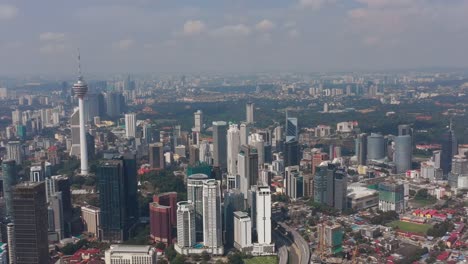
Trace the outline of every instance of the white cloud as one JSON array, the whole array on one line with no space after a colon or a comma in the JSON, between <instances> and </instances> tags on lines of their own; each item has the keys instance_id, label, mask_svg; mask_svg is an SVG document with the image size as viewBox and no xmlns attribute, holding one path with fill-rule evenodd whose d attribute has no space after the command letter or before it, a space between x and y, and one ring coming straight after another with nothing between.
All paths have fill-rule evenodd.
<instances>
[{"instance_id":1,"label":"white cloud","mask_svg":"<svg viewBox=\"0 0 468 264\"><path fill-rule=\"evenodd\" d=\"M132 47L135 43L136 42L132 39L123 39L118 41L117 41L112 44L113 48L116 49L122 50L126 50Z\"/></svg>"},{"instance_id":2,"label":"white cloud","mask_svg":"<svg viewBox=\"0 0 468 264\"><path fill-rule=\"evenodd\" d=\"M18 9L14 6L1 4L0 7L0 20L7 20L12 19L17 16L18 12Z\"/></svg>"},{"instance_id":3,"label":"white cloud","mask_svg":"<svg viewBox=\"0 0 468 264\"><path fill-rule=\"evenodd\" d=\"M42 41L62 41L65 39L65 35L64 33L52 32L44 32L39 35L39 39Z\"/></svg>"},{"instance_id":4,"label":"white cloud","mask_svg":"<svg viewBox=\"0 0 468 264\"><path fill-rule=\"evenodd\" d=\"M251 33L251 29L247 26L243 24L239 24L235 25L229 25L216 29L212 32L212 35L216 36L231 37L242 36L246 36L250 34Z\"/></svg>"},{"instance_id":5,"label":"white cloud","mask_svg":"<svg viewBox=\"0 0 468 264\"><path fill-rule=\"evenodd\" d=\"M186 35L198 35L206 31L206 25L200 20L189 20L187 21L186 21L183 27L183 34Z\"/></svg>"},{"instance_id":6,"label":"white cloud","mask_svg":"<svg viewBox=\"0 0 468 264\"><path fill-rule=\"evenodd\" d=\"M274 29L275 28L275 24L271 21L267 19L264 19L255 25L255 28L259 31L264 32L268 32Z\"/></svg>"},{"instance_id":7,"label":"white cloud","mask_svg":"<svg viewBox=\"0 0 468 264\"><path fill-rule=\"evenodd\" d=\"M324 5L331 3L335 3L337 1L335 0L299 0L299 7L302 8L309 8L313 10L317 10L321 9Z\"/></svg>"},{"instance_id":8,"label":"white cloud","mask_svg":"<svg viewBox=\"0 0 468 264\"><path fill-rule=\"evenodd\" d=\"M301 37L300 36L301 34L299 30L295 29L292 29L288 31L288 35L293 38Z\"/></svg>"},{"instance_id":9,"label":"white cloud","mask_svg":"<svg viewBox=\"0 0 468 264\"><path fill-rule=\"evenodd\" d=\"M367 5L368 7L373 8L380 8L399 7L403 7L410 6L416 2L418 2L414 0L356 0L356 2Z\"/></svg>"}]
</instances>

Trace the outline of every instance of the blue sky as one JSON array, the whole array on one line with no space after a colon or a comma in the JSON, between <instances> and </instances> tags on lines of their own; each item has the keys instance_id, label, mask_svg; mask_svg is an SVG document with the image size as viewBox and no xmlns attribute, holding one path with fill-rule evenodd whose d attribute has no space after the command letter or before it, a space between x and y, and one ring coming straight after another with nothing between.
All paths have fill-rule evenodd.
<instances>
[{"instance_id":1,"label":"blue sky","mask_svg":"<svg viewBox=\"0 0 468 264\"><path fill-rule=\"evenodd\" d=\"M77 1L47 0L36 1L26 0L0 1L0 74L56 73L63 74L76 71L76 48L81 48L84 71L95 73L220 72L303 71L372 70L423 67L468 67L468 0L296 0L292 1L268 0L201 0L197 1L173 0L81 0Z\"/></svg>"}]
</instances>

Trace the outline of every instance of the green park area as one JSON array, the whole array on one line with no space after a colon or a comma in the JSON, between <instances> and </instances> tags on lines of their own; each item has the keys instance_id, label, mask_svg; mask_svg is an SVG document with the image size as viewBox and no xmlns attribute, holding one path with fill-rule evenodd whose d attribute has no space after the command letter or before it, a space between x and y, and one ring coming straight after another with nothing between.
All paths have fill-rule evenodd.
<instances>
[{"instance_id":1,"label":"green park area","mask_svg":"<svg viewBox=\"0 0 468 264\"><path fill-rule=\"evenodd\" d=\"M244 259L244 263L247 264L276 264L278 263L278 259L277 256L261 256L259 257L255 257Z\"/></svg>"},{"instance_id":2,"label":"green park area","mask_svg":"<svg viewBox=\"0 0 468 264\"><path fill-rule=\"evenodd\" d=\"M388 226L390 226L394 228L397 228L403 231L417 233L422 234L426 234L427 232L432 226L428 224L419 224L407 222L399 221L393 221L388 224Z\"/></svg>"}]
</instances>

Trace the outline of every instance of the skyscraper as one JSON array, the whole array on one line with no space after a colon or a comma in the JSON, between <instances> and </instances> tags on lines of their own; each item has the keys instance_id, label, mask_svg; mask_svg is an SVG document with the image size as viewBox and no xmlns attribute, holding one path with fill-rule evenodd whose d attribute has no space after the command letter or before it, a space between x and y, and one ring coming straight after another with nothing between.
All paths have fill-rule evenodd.
<instances>
[{"instance_id":1,"label":"skyscraper","mask_svg":"<svg viewBox=\"0 0 468 264\"><path fill-rule=\"evenodd\" d=\"M227 136L226 138L227 132L227 123L223 121L214 121L213 124L213 166L219 167L223 170L225 170L227 166Z\"/></svg>"},{"instance_id":2,"label":"skyscraper","mask_svg":"<svg viewBox=\"0 0 468 264\"><path fill-rule=\"evenodd\" d=\"M255 133L251 135L250 136L249 144L254 147L257 151L258 157L258 164L262 167L265 162L265 142L264 138L261 134L257 133Z\"/></svg>"},{"instance_id":3,"label":"skyscraper","mask_svg":"<svg viewBox=\"0 0 468 264\"><path fill-rule=\"evenodd\" d=\"M193 206L194 213L195 229L196 233L197 241L201 241L203 238L203 182L208 179L208 176L204 174L193 174L188 177L187 182L187 199L193 203L192 208Z\"/></svg>"},{"instance_id":4,"label":"skyscraper","mask_svg":"<svg viewBox=\"0 0 468 264\"><path fill-rule=\"evenodd\" d=\"M379 209L385 212L390 211L397 211L395 212L400 213L405 210L404 191L404 184L392 183L383 182L378 184L379 198Z\"/></svg>"},{"instance_id":5,"label":"skyscraper","mask_svg":"<svg viewBox=\"0 0 468 264\"><path fill-rule=\"evenodd\" d=\"M15 227L16 264L26 264L49 263L48 235L47 233L48 219L45 189L45 182L39 182L31 183L27 182L16 185L13 190L13 216Z\"/></svg>"},{"instance_id":6,"label":"skyscraper","mask_svg":"<svg viewBox=\"0 0 468 264\"><path fill-rule=\"evenodd\" d=\"M71 197L70 182L68 177L60 175L55 175L45 179L46 191L46 196L47 202L50 202L49 198L55 194L55 193L60 192L61 194L63 217L62 217L64 232L64 237L69 237L71 233L72 208Z\"/></svg>"},{"instance_id":7,"label":"skyscraper","mask_svg":"<svg viewBox=\"0 0 468 264\"><path fill-rule=\"evenodd\" d=\"M157 142L149 145L149 162L151 166L151 169L159 170L160 169L164 169L165 165L165 162L163 152L163 145L161 142Z\"/></svg>"},{"instance_id":8,"label":"skyscraper","mask_svg":"<svg viewBox=\"0 0 468 264\"><path fill-rule=\"evenodd\" d=\"M12 192L18 180L17 175L16 166L16 162L13 160L4 160L2 164L3 177L3 195L5 200L6 206L6 216L11 218L13 214L12 209L13 211L12 202Z\"/></svg>"},{"instance_id":9,"label":"skyscraper","mask_svg":"<svg viewBox=\"0 0 468 264\"><path fill-rule=\"evenodd\" d=\"M254 122L254 103L250 102L246 104L246 123L249 124L253 124Z\"/></svg>"},{"instance_id":10,"label":"skyscraper","mask_svg":"<svg viewBox=\"0 0 468 264\"><path fill-rule=\"evenodd\" d=\"M291 141L287 141L284 145L284 163L285 167L299 165L300 159L299 154L300 156L298 141L294 140L289 140Z\"/></svg>"},{"instance_id":11,"label":"skyscraper","mask_svg":"<svg viewBox=\"0 0 468 264\"><path fill-rule=\"evenodd\" d=\"M298 119L294 117L288 117L287 115L286 120L286 142L293 141L297 141L298 139Z\"/></svg>"},{"instance_id":12,"label":"skyscraper","mask_svg":"<svg viewBox=\"0 0 468 264\"><path fill-rule=\"evenodd\" d=\"M234 222L233 226L234 240L234 245L238 250L242 251L242 249L247 248L252 246L252 222L250 218L247 213L241 211L237 211L233 213Z\"/></svg>"},{"instance_id":13,"label":"skyscraper","mask_svg":"<svg viewBox=\"0 0 468 264\"><path fill-rule=\"evenodd\" d=\"M234 211L240 211L244 210L244 195L237 189L232 189L224 193L223 216L224 243L226 245L229 247L233 245L234 237Z\"/></svg>"},{"instance_id":14,"label":"skyscraper","mask_svg":"<svg viewBox=\"0 0 468 264\"><path fill-rule=\"evenodd\" d=\"M347 175L345 171L340 168L337 168L335 164L322 164L316 168L316 173L314 179L314 201L318 203L325 204L331 207L333 207L339 210L343 210L347 209Z\"/></svg>"},{"instance_id":15,"label":"skyscraper","mask_svg":"<svg viewBox=\"0 0 468 264\"><path fill-rule=\"evenodd\" d=\"M453 156L457 154L458 150L458 145L456 136L454 131L452 128L452 124L450 124L448 131L445 132L442 136L442 141L441 143L442 147L440 163L440 166L442 170L444 175L447 175L452 169L452 160Z\"/></svg>"},{"instance_id":16,"label":"skyscraper","mask_svg":"<svg viewBox=\"0 0 468 264\"><path fill-rule=\"evenodd\" d=\"M163 193L156 195L153 196L153 202L155 202L161 205L167 206L171 209L169 211L170 219L170 224L175 227L176 225L176 220L177 200L177 192L165 192L167 193Z\"/></svg>"},{"instance_id":17,"label":"skyscraper","mask_svg":"<svg viewBox=\"0 0 468 264\"><path fill-rule=\"evenodd\" d=\"M236 175L237 173L237 159L240 147L240 132L237 126L237 124L230 124L229 128L227 132L227 171L229 175Z\"/></svg>"},{"instance_id":18,"label":"skyscraper","mask_svg":"<svg viewBox=\"0 0 468 264\"><path fill-rule=\"evenodd\" d=\"M201 110L197 110L194 114L194 127L193 131L197 132L201 132L203 127L203 112Z\"/></svg>"},{"instance_id":19,"label":"skyscraper","mask_svg":"<svg viewBox=\"0 0 468 264\"><path fill-rule=\"evenodd\" d=\"M357 136L355 144L355 151L359 165L366 165L367 159L367 134L363 133Z\"/></svg>"},{"instance_id":20,"label":"skyscraper","mask_svg":"<svg viewBox=\"0 0 468 264\"><path fill-rule=\"evenodd\" d=\"M116 242L122 242L128 239L129 232L134 226L138 218L138 208L136 205L137 198L136 169L136 163L134 155L133 157L115 157L114 159L102 161L97 170L99 197L101 208L101 217L100 222L101 226L100 235L103 241Z\"/></svg>"},{"instance_id":21,"label":"skyscraper","mask_svg":"<svg viewBox=\"0 0 468 264\"><path fill-rule=\"evenodd\" d=\"M9 141L7 145L7 160L15 160L16 164L17 165L21 165L23 160L23 154L21 146L21 143L18 141Z\"/></svg>"},{"instance_id":22,"label":"skyscraper","mask_svg":"<svg viewBox=\"0 0 468 264\"><path fill-rule=\"evenodd\" d=\"M130 114L125 114L125 125L126 137L129 138L135 138L136 136L136 114L134 113L128 113Z\"/></svg>"},{"instance_id":23,"label":"skyscraper","mask_svg":"<svg viewBox=\"0 0 468 264\"><path fill-rule=\"evenodd\" d=\"M240 145L247 145L248 143L248 137L250 133L250 127L249 125L245 123L241 123L240 128Z\"/></svg>"},{"instance_id":24,"label":"skyscraper","mask_svg":"<svg viewBox=\"0 0 468 264\"><path fill-rule=\"evenodd\" d=\"M385 141L384 137L380 134L375 133L371 133L371 135L367 137L367 159L370 160L380 160L385 158Z\"/></svg>"},{"instance_id":25,"label":"skyscraper","mask_svg":"<svg viewBox=\"0 0 468 264\"><path fill-rule=\"evenodd\" d=\"M192 201L184 201L178 203L177 214L177 247L182 248L188 248L193 247L196 243L196 238L195 231L196 227L195 222L194 207Z\"/></svg>"},{"instance_id":26,"label":"skyscraper","mask_svg":"<svg viewBox=\"0 0 468 264\"><path fill-rule=\"evenodd\" d=\"M239 185L241 191L244 195L245 199L247 199L247 195L248 191L252 185L256 185L258 181L258 155L256 149L250 146L243 145L238 155L238 165L237 170L239 175L240 187Z\"/></svg>"},{"instance_id":27,"label":"skyscraper","mask_svg":"<svg viewBox=\"0 0 468 264\"><path fill-rule=\"evenodd\" d=\"M53 222L54 226L54 230L53 230L57 235L59 239L61 239L65 238L64 220L63 207L62 193L60 192L56 192L56 193L52 195L49 199L49 207L52 209L53 213L53 219L48 219L49 222Z\"/></svg>"},{"instance_id":28,"label":"skyscraper","mask_svg":"<svg viewBox=\"0 0 468 264\"><path fill-rule=\"evenodd\" d=\"M84 109L84 98L88 90L88 87L81 74L80 59L80 55L78 55L79 73L78 80L73 86L73 91L79 102L79 122L80 134L79 132L80 138L80 155L81 169L80 173L83 175L88 175L88 161L87 144L85 144L86 140L86 133Z\"/></svg>"},{"instance_id":29,"label":"skyscraper","mask_svg":"<svg viewBox=\"0 0 468 264\"><path fill-rule=\"evenodd\" d=\"M258 239L258 244L272 244L271 232L272 234L271 215L271 193L269 187L258 187L256 194L256 227Z\"/></svg>"},{"instance_id":30,"label":"skyscraper","mask_svg":"<svg viewBox=\"0 0 468 264\"><path fill-rule=\"evenodd\" d=\"M149 203L150 219L150 236L155 242L159 242L167 244L171 244L172 240L171 212L171 207L169 206L162 205L156 202Z\"/></svg>"},{"instance_id":31,"label":"skyscraper","mask_svg":"<svg viewBox=\"0 0 468 264\"><path fill-rule=\"evenodd\" d=\"M79 114L79 110L80 109L76 108L71 116L69 121L71 130L71 143L70 156L74 156L79 157L80 155L80 129Z\"/></svg>"},{"instance_id":32,"label":"skyscraper","mask_svg":"<svg viewBox=\"0 0 468 264\"><path fill-rule=\"evenodd\" d=\"M42 168L41 164L38 164L38 165L30 167L30 181L33 182L38 182L43 181L45 180L44 173L43 169Z\"/></svg>"},{"instance_id":33,"label":"skyscraper","mask_svg":"<svg viewBox=\"0 0 468 264\"><path fill-rule=\"evenodd\" d=\"M222 253L223 250L222 237L221 210L221 204L220 185L219 181L211 179L209 180L205 180L203 184L203 234L204 234L203 238L204 246L210 249L211 252L218 254Z\"/></svg>"},{"instance_id":34,"label":"skyscraper","mask_svg":"<svg viewBox=\"0 0 468 264\"><path fill-rule=\"evenodd\" d=\"M412 140L411 135L407 134L405 135L401 135L396 137L395 140L395 155L394 162L396 166L396 172L399 173L405 173L406 171L411 169L412 157Z\"/></svg>"},{"instance_id":35,"label":"skyscraper","mask_svg":"<svg viewBox=\"0 0 468 264\"><path fill-rule=\"evenodd\" d=\"M122 113L123 109L123 95L117 92L108 92L106 95L106 112L109 117L113 119L117 118Z\"/></svg>"}]
</instances>

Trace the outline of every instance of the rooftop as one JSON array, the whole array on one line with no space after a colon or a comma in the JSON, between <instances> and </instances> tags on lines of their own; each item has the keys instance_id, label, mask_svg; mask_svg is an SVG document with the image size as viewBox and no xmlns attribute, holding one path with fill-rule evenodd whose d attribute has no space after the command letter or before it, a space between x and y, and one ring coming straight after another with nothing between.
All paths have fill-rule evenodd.
<instances>
[{"instance_id":1,"label":"rooftop","mask_svg":"<svg viewBox=\"0 0 468 264\"><path fill-rule=\"evenodd\" d=\"M111 245L110 249L112 253L147 253L151 250L151 246L139 245Z\"/></svg>"}]
</instances>

